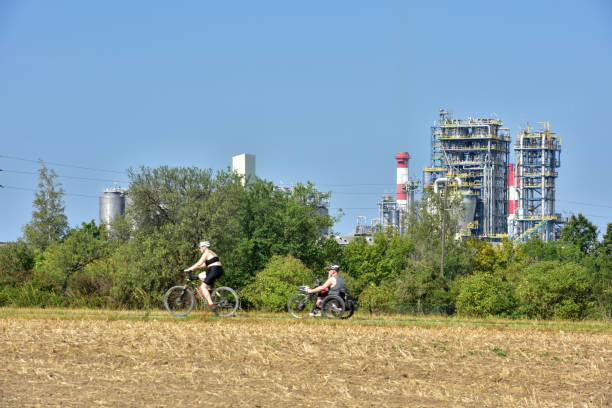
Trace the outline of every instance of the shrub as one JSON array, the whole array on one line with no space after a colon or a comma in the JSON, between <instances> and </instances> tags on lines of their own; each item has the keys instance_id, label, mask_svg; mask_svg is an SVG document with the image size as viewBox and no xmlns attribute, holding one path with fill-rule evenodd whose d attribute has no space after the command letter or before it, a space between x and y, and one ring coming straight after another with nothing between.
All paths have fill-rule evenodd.
<instances>
[{"instance_id":1,"label":"shrub","mask_svg":"<svg viewBox=\"0 0 612 408\"><path fill-rule=\"evenodd\" d=\"M389 313L394 312L396 308L395 289L393 282L388 281L384 281L377 285L370 283L364 288L359 297L359 304L362 309L367 310L371 313L376 312Z\"/></svg>"},{"instance_id":2,"label":"shrub","mask_svg":"<svg viewBox=\"0 0 612 408\"><path fill-rule=\"evenodd\" d=\"M0 306L27 307L55 307L68 305L68 298L58 295L53 289L51 284L43 278L35 277L28 282L15 286L6 286L0 290Z\"/></svg>"},{"instance_id":3,"label":"shrub","mask_svg":"<svg viewBox=\"0 0 612 408\"><path fill-rule=\"evenodd\" d=\"M516 306L516 302L513 295L511 286L508 282L504 282L498 277L485 272L476 274L462 279L459 284L459 292L456 303L457 313L464 316L484 317L501 315L502 316L509 316L513 314Z\"/></svg>"},{"instance_id":4,"label":"shrub","mask_svg":"<svg viewBox=\"0 0 612 408\"><path fill-rule=\"evenodd\" d=\"M262 271L258 272L251 283L245 287L242 296L246 303L260 310L271 311L281 311L285 310L288 299L290 295L296 292L297 286L304 285L312 285L315 278L314 274L299 260L289 255L285 256L276 255L272 257L266 266Z\"/></svg>"},{"instance_id":5,"label":"shrub","mask_svg":"<svg viewBox=\"0 0 612 408\"><path fill-rule=\"evenodd\" d=\"M596 307L596 303L592 295L586 268L574 263L562 263L558 261L549 261L534 264L528 267L520 277L517 287L517 296L520 303L518 311L531 318L538 318L547 319L551 318L572 319L582 319L588 311Z\"/></svg>"},{"instance_id":6,"label":"shrub","mask_svg":"<svg viewBox=\"0 0 612 408\"><path fill-rule=\"evenodd\" d=\"M11 242L4 245L0 246L0 285L18 285L29 278L32 269L34 265L34 251L22 242Z\"/></svg>"}]
</instances>

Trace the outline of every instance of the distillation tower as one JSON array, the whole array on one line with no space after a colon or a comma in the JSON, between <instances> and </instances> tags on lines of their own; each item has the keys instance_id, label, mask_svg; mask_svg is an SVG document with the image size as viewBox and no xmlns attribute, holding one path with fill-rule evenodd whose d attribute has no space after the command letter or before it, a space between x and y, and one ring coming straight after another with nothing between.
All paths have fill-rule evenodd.
<instances>
[{"instance_id":1,"label":"distillation tower","mask_svg":"<svg viewBox=\"0 0 612 408\"><path fill-rule=\"evenodd\" d=\"M557 169L560 165L561 141L557 135L550 131L550 126L548 122L538 122L543 125L543 129L532 132L527 122L527 128L519 133L514 148L517 159L513 183L516 187L517 194L516 213L509 216L508 220L509 236L515 241L521 241L537 235L545 242L558 239L561 227L565 222L560 214L555 213L555 185L558 174Z\"/></svg>"},{"instance_id":2,"label":"distillation tower","mask_svg":"<svg viewBox=\"0 0 612 408\"><path fill-rule=\"evenodd\" d=\"M507 167L509 159L509 150L511 140L509 130L504 128L502 120L486 118L468 118L468 120L453 119L452 114L440 108L438 121L431 129L431 166L424 169L424 186L433 186L437 179L446 178L451 194L461 194L476 197L476 206L473 220L467 224L468 234L490 241L499 241L507 233Z\"/></svg>"}]
</instances>

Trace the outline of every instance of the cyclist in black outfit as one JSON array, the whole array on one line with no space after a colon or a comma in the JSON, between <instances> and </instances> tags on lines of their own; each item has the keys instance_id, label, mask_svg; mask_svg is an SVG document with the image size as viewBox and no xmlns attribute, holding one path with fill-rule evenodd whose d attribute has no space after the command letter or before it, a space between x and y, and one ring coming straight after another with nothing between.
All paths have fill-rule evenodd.
<instances>
[{"instance_id":1,"label":"cyclist in black outfit","mask_svg":"<svg viewBox=\"0 0 612 408\"><path fill-rule=\"evenodd\" d=\"M207 267L206 271L199 274L198 277L203 283L197 288L208 302L210 307L212 308L213 304L210 293L216 279L223 275L223 268L218 256L210 248L211 245L209 241L204 241L199 243L199 248L202 255L198 261L194 265L189 268L185 269L185 272L190 272L203 267Z\"/></svg>"}]
</instances>

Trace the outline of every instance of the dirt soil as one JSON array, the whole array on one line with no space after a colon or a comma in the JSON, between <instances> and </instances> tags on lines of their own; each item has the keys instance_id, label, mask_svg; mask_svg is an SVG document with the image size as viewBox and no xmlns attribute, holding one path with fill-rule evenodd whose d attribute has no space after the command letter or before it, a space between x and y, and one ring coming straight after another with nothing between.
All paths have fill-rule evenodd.
<instances>
[{"instance_id":1,"label":"dirt soil","mask_svg":"<svg viewBox=\"0 0 612 408\"><path fill-rule=\"evenodd\" d=\"M0 318L0 407L156 407L179 406L248 407L323 406L346 407L609 407L612 403L612 332L596 332L475 327L413 327L397 325L369 325L344 322L337 324L321 324L310 321L260 321L241 319L186 321L72 320Z\"/></svg>"}]
</instances>

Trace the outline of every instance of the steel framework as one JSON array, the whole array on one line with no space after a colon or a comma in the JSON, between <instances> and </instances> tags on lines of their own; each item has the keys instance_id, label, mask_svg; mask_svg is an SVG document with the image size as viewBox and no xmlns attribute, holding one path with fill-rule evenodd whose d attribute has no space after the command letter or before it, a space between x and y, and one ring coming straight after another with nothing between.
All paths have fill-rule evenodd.
<instances>
[{"instance_id":1,"label":"steel framework","mask_svg":"<svg viewBox=\"0 0 612 408\"><path fill-rule=\"evenodd\" d=\"M509 130L503 127L503 122L497 119L483 118L469 118L465 120L454 119L448 111L440 109L438 122L431 128L431 165L424 170L424 186L432 186L437 178L445 177L449 180L456 180L457 176L461 180L462 190L477 197L476 208L473 221L469 226L469 234L486 240L498 241L507 234L507 180L506 175L511 140ZM449 182L449 188L457 192L458 182Z\"/></svg>"},{"instance_id":2,"label":"steel framework","mask_svg":"<svg viewBox=\"0 0 612 408\"><path fill-rule=\"evenodd\" d=\"M518 194L518 206L516 215L509 218L509 236L516 242L528 239L533 236L538 236L545 242L558 239L561 228L565 221L560 214L555 213L555 185L558 174L556 170L560 166L561 140L556 134L550 131L550 126L548 122L537 122L542 125L544 129L532 132L528 122L526 129L519 133L514 148L517 157L515 182Z\"/></svg>"}]
</instances>

